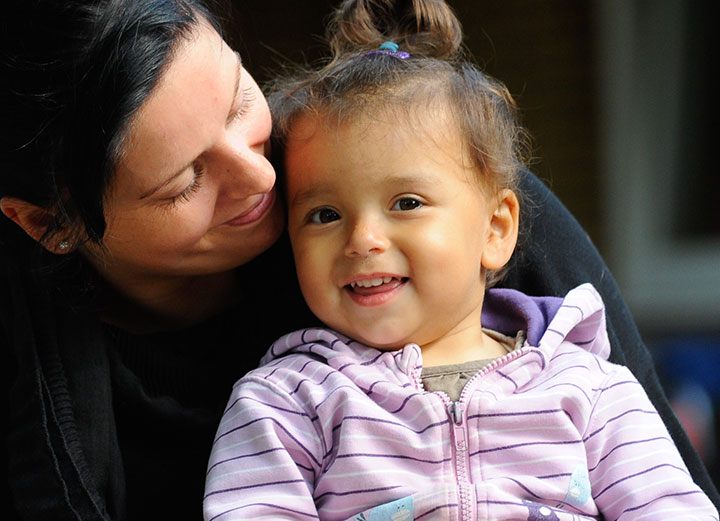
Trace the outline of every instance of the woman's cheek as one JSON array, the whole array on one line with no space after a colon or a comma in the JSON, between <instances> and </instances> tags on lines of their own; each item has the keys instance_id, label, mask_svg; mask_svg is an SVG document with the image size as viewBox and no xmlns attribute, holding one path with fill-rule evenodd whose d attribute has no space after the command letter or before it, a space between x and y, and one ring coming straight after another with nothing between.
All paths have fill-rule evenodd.
<instances>
[{"instance_id":1,"label":"woman's cheek","mask_svg":"<svg viewBox=\"0 0 720 521\"><path fill-rule=\"evenodd\" d=\"M190 209L168 226L168 231L178 244L191 245L200 241L214 228L213 217L213 213L208 211L201 207L193 209L194 211ZM221 230L214 230L219 233Z\"/></svg>"},{"instance_id":2,"label":"woman's cheek","mask_svg":"<svg viewBox=\"0 0 720 521\"><path fill-rule=\"evenodd\" d=\"M150 248L158 251L177 252L191 248L199 242L207 233L210 228L212 220L212 213L199 206L194 205L189 202L180 202L181 208L171 209L169 214L152 217L148 217L144 225L136 228L138 239L150 245L154 243L155 247Z\"/></svg>"}]
</instances>

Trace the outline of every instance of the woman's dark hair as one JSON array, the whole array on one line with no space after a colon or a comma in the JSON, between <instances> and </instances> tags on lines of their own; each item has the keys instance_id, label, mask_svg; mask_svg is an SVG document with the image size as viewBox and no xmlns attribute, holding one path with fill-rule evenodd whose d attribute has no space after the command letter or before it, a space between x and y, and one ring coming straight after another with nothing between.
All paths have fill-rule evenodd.
<instances>
[{"instance_id":1,"label":"woman's dark hair","mask_svg":"<svg viewBox=\"0 0 720 521\"><path fill-rule=\"evenodd\" d=\"M100 243L105 232L104 199L132 119L158 82L180 38L187 35L202 19L219 29L205 3L197 0L11 0L3 9L2 46L2 112L6 134L3 145L0 179L0 197L14 196L48 210L55 216L54 222L49 222L45 240L63 228L63 237L73 230L76 239L82 237ZM2 235L20 230L3 217Z\"/></svg>"},{"instance_id":2,"label":"woman's dark hair","mask_svg":"<svg viewBox=\"0 0 720 521\"><path fill-rule=\"evenodd\" d=\"M505 86L484 73L468 59L462 46L462 30L458 20L445 0L345 0L335 12L327 33L332 55L321 67L301 69L275 81L266 89L274 121L274 139L281 149L299 115L319 113L338 122L348 118L390 114L393 118L403 117L411 125L418 105L431 110L449 111L456 122L481 186L496 190L509 187L517 192L517 180L529 154L528 135L518 122L515 102ZM407 59L376 52L385 41L392 41L411 56ZM488 274L488 287L497 281L499 274Z\"/></svg>"}]
</instances>

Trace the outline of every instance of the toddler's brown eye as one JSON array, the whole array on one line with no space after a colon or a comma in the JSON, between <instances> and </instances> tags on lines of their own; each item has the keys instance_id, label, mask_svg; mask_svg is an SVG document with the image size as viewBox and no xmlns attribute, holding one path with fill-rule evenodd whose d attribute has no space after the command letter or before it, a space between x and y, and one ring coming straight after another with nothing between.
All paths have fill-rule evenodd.
<instances>
[{"instance_id":1,"label":"toddler's brown eye","mask_svg":"<svg viewBox=\"0 0 720 521\"><path fill-rule=\"evenodd\" d=\"M308 216L308 221L314 223L328 223L339 219L340 217L338 213L333 210L329 208L321 208L314 211Z\"/></svg>"},{"instance_id":2,"label":"toddler's brown eye","mask_svg":"<svg viewBox=\"0 0 720 521\"><path fill-rule=\"evenodd\" d=\"M404 198L397 201L393 207L393 209L403 211L413 210L422 206L422 203L416 199L412 198Z\"/></svg>"}]
</instances>

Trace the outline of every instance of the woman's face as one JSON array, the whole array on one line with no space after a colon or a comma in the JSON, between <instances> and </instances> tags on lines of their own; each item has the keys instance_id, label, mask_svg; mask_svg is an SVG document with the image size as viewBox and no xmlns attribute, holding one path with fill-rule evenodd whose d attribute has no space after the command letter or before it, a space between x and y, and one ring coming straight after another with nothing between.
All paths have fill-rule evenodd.
<instances>
[{"instance_id":1,"label":"woman's face","mask_svg":"<svg viewBox=\"0 0 720 521\"><path fill-rule=\"evenodd\" d=\"M208 275L228 271L256 257L276 241L284 225L283 210L275 191L275 172L265 154L271 128L271 119L267 103L254 80L241 65L240 59L212 28L202 22L188 37L181 39L161 79L134 119L106 201L107 228L102 249L94 245L84 246L85 254L105 278L121 289L126 285L151 284L171 278Z\"/></svg>"}]
</instances>

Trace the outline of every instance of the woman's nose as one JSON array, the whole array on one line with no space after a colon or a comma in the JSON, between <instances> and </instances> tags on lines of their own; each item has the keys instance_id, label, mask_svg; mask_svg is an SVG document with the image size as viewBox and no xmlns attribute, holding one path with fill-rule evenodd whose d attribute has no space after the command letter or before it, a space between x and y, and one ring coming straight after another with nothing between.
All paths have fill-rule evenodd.
<instances>
[{"instance_id":1,"label":"woman's nose","mask_svg":"<svg viewBox=\"0 0 720 521\"><path fill-rule=\"evenodd\" d=\"M345 255L352 257L363 257L384 252L388 247L390 242L381 224L371 220L364 220L353 225L345 247Z\"/></svg>"},{"instance_id":2,"label":"woman's nose","mask_svg":"<svg viewBox=\"0 0 720 521\"><path fill-rule=\"evenodd\" d=\"M215 167L222 183L222 191L225 196L235 198L247 197L259 193L265 193L271 190L275 183L276 175L273 167L265 156L264 143L249 145L240 138L226 140L217 146L215 152Z\"/></svg>"}]
</instances>

